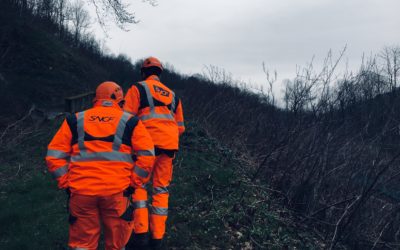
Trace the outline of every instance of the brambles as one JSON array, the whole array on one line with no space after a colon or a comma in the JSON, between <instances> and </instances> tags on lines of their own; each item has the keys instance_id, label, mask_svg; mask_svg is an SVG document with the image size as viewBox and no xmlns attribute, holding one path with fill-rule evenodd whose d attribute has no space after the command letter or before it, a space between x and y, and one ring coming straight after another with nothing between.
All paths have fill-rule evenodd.
<instances>
[{"instance_id":1,"label":"brambles","mask_svg":"<svg viewBox=\"0 0 400 250\"><path fill-rule=\"evenodd\" d=\"M399 167L399 158L400 150L398 143L400 135L398 127L400 103L397 86L398 76L397 68L398 54L396 48L384 49L383 55L365 61L357 75L348 73L339 78L334 73L343 54L344 49L335 60L330 52L321 71L315 73L312 64L301 70L295 79L287 83L284 108L279 108L271 105L264 100L274 100L273 96L262 96L238 87L237 83L218 80L230 79L225 72L211 68L212 76L205 78L189 78L184 93L184 102L186 109L208 133L227 145L253 167L245 172L251 181L257 181L280 194L281 207L292 209L303 216L303 221L320 231L327 247L332 249L336 247L337 242L344 242L355 248L396 248L400 243L399 221L390 219L400 213L397 205L400 200L398 192L400 180ZM217 79L218 84L213 84L209 79Z\"/></svg>"}]
</instances>

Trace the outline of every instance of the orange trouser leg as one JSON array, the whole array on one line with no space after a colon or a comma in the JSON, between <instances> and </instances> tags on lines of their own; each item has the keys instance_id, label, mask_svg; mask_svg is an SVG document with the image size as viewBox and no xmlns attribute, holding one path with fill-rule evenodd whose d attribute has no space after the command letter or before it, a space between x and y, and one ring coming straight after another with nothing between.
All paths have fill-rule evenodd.
<instances>
[{"instance_id":1,"label":"orange trouser leg","mask_svg":"<svg viewBox=\"0 0 400 250\"><path fill-rule=\"evenodd\" d=\"M70 226L69 231L69 247L73 249L82 249L93 250L97 249L100 232L100 224L99 211L97 205L98 198L94 196L88 196L76 194L72 194L70 201L70 214L78 219Z\"/></svg>"},{"instance_id":2,"label":"orange trouser leg","mask_svg":"<svg viewBox=\"0 0 400 250\"><path fill-rule=\"evenodd\" d=\"M105 246L105 250L120 250L124 248L129 239L131 232L131 223L124 220L120 217L126 210L128 203L128 198L124 197L122 193L119 193L114 195L102 197L99 198L99 202L100 216L104 226Z\"/></svg>"},{"instance_id":3,"label":"orange trouser leg","mask_svg":"<svg viewBox=\"0 0 400 250\"><path fill-rule=\"evenodd\" d=\"M162 239L165 233L165 226L167 218L168 212L168 202L169 196L168 187L171 181L172 177L172 161L173 159L164 154L162 154L158 156L157 155L156 159L153 172L153 188L152 203L150 219L150 230L152 234L152 239Z\"/></svg>"},{"instance_id":4,"label":"orange trouser leg","mask_svg":"<svg viewBox=\"0 0 400 250\"><path fill-rule=\"evenodd\" d=\"M149 228L149 218L147 204L148 195L147 194L147 190L144 188L137 188L134 193L133 196L133 200L135 208L134 217L134 231L136 234L148 232Z\"/></svg>"}]
</instances>

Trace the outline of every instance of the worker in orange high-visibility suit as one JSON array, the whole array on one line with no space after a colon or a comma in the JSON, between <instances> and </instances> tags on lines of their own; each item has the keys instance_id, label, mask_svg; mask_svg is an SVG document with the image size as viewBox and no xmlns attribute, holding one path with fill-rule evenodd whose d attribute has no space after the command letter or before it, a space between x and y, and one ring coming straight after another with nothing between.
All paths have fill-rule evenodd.
<instances>
[{"instance_id":1,"label":"worker in orange high-visibility suit","mask_svg":"<svg viewBox=\"0 0 400 250\"><path fill-rule=\"evenodd\" d=\"M173 91L160 82L160 76L163 69L162 65L157 58L151 57L144 60L141 70L143 81L132 85L125 97L124 110L138 116L149 132L155 145L156 159L153 170L152 181L153 186L152 201L150 216L151 245L155 248L161 247L162 241L165 231L165 225L167 218L169 193L168 189L172 176L172 162L179 145L179 137L185 130L181 100L177 97ZM133 244L138 246L147 244L148 220L148 211L146 206L139 206L147 201L147 192L145 188L135 189L134 199L138 204L135 214Z\"/></svg>"},{"instance_id":2,"label":"worker in orange high-visibility suit","mask_svg":"<svg viewBox=\"0 0 400 250\"><path fill-rule=\"evenodd\" d=\"M129 212L132 189L142 186L149 181L154 161L154 145L150 136L143 124L138 118L122 110L123 98L122 89L115 82L104 82L98 86L93 108L68 116L64 121L49 145L46 160L49 171L58 182L58 188L67 189L70 193L69 209L70 213L69 244L70 249L97 249L102 223L104 231L106 249L123 249L128 241L132 231L132 226L130 222L133 216L133 210Z\"/></svg>"}]
</instances>

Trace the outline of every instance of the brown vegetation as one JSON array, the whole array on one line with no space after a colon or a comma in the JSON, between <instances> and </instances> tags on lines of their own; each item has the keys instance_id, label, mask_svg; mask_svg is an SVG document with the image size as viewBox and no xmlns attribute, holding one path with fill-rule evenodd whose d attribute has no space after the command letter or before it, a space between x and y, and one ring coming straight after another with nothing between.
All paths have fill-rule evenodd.
<instances>
[{"instance_id":1,"label":"brown vegetation","mask_svg":"<svg viewBox=\"0 0 400 250\"><path fill-rule=\"evenodd\" d=\"M334 78L334 71L344 52L335 60L330 53L321 72L315 74L312 64L299 73L295 79L286 82L283 110L273 105L275 99L270 90L258 95L237 86L225 72L210 67L206 76L188 78L184 91L184 104L191 119L204 127L208 133L218 138L232 149L232 154L251 162L253 168L246 171L253 181L260 180L267 184L275 197L283 207L288 207L301 215L303 223L311 225L321 233L321 237L332 250L338 242L343 242L355 249L367 249L398 248L400 244L400 225L399 188L400 178L399 159L400 153L399 140L400 100L397 87L398 83L398 73L399 47L386 48L379 56L365 61L357 75L347 74L340 78ZM273 84L268 80L271 89Z\"/></svg>"}]
</instances>

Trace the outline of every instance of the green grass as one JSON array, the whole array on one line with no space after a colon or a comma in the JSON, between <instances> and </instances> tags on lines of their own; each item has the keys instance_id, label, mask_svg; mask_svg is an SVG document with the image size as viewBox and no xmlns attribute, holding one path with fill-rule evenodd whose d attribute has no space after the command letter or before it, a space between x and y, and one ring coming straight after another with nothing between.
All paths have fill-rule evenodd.
<instances>
[{"instance_id":1,"label":"green grass","mask_svg":"<svg viewBox=\"0 0 400 250\"><path fill-rule=\"evenodd\" d=\"M44 158L46 151L46 146L55 130L54 124L45 124L46 127L35 133L16 147L1 154L2 162L0 168L1 177L0 192L0 249L63 249L68 236L68 231L66 221L66 198L64 192L57 190L56 185L47 172L44 163Z\"/></svg>"},{"instance_id":2,"label":"green grass","mask_svg":"<svg viewBox=\"0 0 400 250\"><path fill-rule=\"evenodd\" d=\"M175 160L174 177L170 190L170 216L168 221L167 234L168 248L173 249L255 249L259 248L274 249L317 249L321 247L315 237L294 223L289 212L275 209L273 198L261 188L252 187L239 165L232 157L229 150L220 146L217 141L206 137L203 132L189 124L189 129L182 141L182 149ZM16 148L3 153L0 171L0 249L67 249L68 228L66 208L66 198L64 192L57 190L56 184L47 173L43 160L47 145L58 124L46 124L39 134L25 141Z\"/></svg>"},{"instance_id":3,"label":"green grass","mask_svg":"<svg viewBox=\"0 0 400 250\"><path fill-rule=\"evenodd\" d=\"M39 18L35 18L30 15L22 16L18 8L12 8L9 4L1 2L0 7L0 53L2 57L0 68L0 73L4 81L0 79L0 90L3 94L0 103L2 110L0 114L0 128L7 123L1 120L11 117L15 118L30 108L33 103L39 108L50 110L63 108L64 98L93 90L102 82L111 79L126 87L132 81L132 77L140 74L129 61L121 57L109 55L96 50L95 45L89 46L88 42L82 42L77 45L73 44L66 34L60 37L54 26Z\"/></svg>"},{"instance_id":4,"label":"green grass","mask_svg":"<svg viewBox=\"0 0 400 250\"><path fill-rule=\"evenodd\" d=\"M202 131L197 128L192 128L189 123L189 130L182 143L183 148L177 158L174 171L174 178L171 188L171 210L168 231L168 247L178 249L255 249L259 248L272 249L319 249L321 246L317 239L312 235L293 222L293 218L288 211L283 210L277 211L269 194L264 191L261 184L255 183L261 187L254 187L254 183L250 183L248 179L243 172L241 164L232 158L231 151L219 145L217 141L206 137Z\"/></svg>"}]
</instances>

